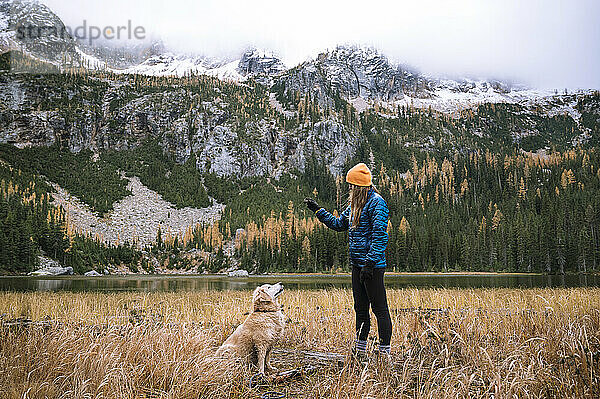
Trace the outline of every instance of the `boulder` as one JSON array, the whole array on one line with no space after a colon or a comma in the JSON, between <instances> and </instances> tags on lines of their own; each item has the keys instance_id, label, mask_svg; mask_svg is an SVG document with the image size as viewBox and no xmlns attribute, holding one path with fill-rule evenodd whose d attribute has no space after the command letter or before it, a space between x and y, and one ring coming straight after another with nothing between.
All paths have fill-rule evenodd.
<instances>
[{"instance_id":1,"label":"boulder","mask_svg":"<svg viewBox=\"0 0 600 399\"><path fill-rule=\"evenodd\" d=\"M73 267L62 267L60 263L52 259L45 256L38 256L39 269L35 271L29 273L29 275L38 276L48 276L69 275L73 274Z\"/></svg>"},{"instance_id":2,"label":"boulder","mask_svg":"<svg viewBox=\"0 0 600 399\"><path fill-rule=\"evenodd\" d=\"M91 276L95 277L97 276L101 276L103 275L99 273L95 270L90 270L92 271L89 271L83 274L86 276Z\"/></svg>"},{"instance_id":3,"label":"boulder","mask_svg":"<svg viewBox=\"0 0 600 399\"><path fill-rule=\"evenodd\" d=\"M73 268L71 267L47 267L29 273L29 275L36 276L51 276L68 275L72 275L73 273Z\"/></svg>"},{"instance_id":4,"label":"boulder","mask_svg":"<svg viewBox=\"0 0 600 399\"><path fill-rule=\"evenodd\" d=\"M230 271L228 274L229 277L248 277L249 275L248 271L242 269L238 269L240 270Z\"/></svg>"}]
</instances>

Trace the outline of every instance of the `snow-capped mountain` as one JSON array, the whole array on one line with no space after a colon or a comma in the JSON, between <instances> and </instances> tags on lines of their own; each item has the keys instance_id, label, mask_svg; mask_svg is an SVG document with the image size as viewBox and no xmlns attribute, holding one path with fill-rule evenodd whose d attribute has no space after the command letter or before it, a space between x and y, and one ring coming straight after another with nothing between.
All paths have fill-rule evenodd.
<instances>
[{"instance_id":1,"label":"snow-capped mountain","mask_svg":"<svg viewBox=\"0 0 600 399\"><path fill-rule=\"evenodd\" d=\"M177 54L170 52L161 53L150 57L141 63L137 65L117 71L122 73L139 74L154 76L184 76L192 74L206 74L212 71L218 70L223 71L222 76L217 75L218 77L229 78L230 76L225 71L232 68L227 67L229 62L204 56L200 56ZM234 81L241 76L233 75Z\"/></svg>"},{"instance_id":2,"label":"snow-capped mountain","mask_svg":"<svg viewBox=\"0 0 600 399\"><path fill-rule=\"evenodd\" d=\"M357 98L368 100L375 100L392 101L402 99L406 91L428 97L427 88L428 81L423 80L421 76L391 64L386 57L374 49L368 47L350 46L339 46L333 50L322 53L315 59L307 61L289 70L278 79L277 84L283 86L285 91L298 91L303 94L311 93L321 105L332 105L333 97L336 93L350 100Z\"/></svg>"},{"instance_id":3,"label":"snow-capped mountain","mask_svg":"<svg viewBox=\"0 0 600 399\"><path fill-rule=\"evenodd\" d=\"M520 85L511 85L501 81L480 79L476 80L464 78L458 80L427 77L428 85L428 96L407 94L401 99L389 102L385 102L381 105L390 107L403 106L412 106L418 108L431 108L443 112L453 112L472 107L484 103L517 103L554 95L554 91L533 89Z\"/></svg>"},{"instance_id":4,"label":"snow-capped mountain","mask_svg":"<svg viewBox=\"0 0 600 399\"><path fill-rule=\"evenodd\" d=\"M547 89L537 89L515 84L510 84L496 80L477 79L479 80L464 78L455 80L429 77L429 85L428 96L411 95L411 93L406 93L402 99L387 102L383 101L380 105L385 107L410 106L417 108L429 108L446 113L455 113L465 109L474 108L481 104L490 103L505 103L520 104L527 107L536 106L555 110L552 112L564 114L568 112L576 121L580 116L574 107L576 103L574 95L584 95L594 93L592 89L567 92L566 94L562 91ZM565 101L571 104L566 106Z\"/></svg>"},{"instance_id":5,"label":"snow-capped mountain","mask_svg":"<svg viewBox=\"0 0 600 399\"><path fill-rule=\"evenodd\" d=\"M150 57L138 65L118 71L124 73L132 73L156 76L184 76L192 74L202 74L216 77L221 79L233 81L242 81L249 77L267 79L286 70L285 66L279 58L272 53L264 50L250 49L242 54L241 58L236 60L220 59L214 57L178 54L168 52Z\"/></svg>"},{"instance_id":6,"label":"snow-capped mountain","mask_svg":"<svg viewBox=\"0 0 600 399\"><path fill-rule=\"evenodd\" d=\"M239 81L251 76L260 76L267 77L284 71L285 67L279 58L267 51L255 49L248 50L238 60L222 59L200 55L188 55L169 52L160 45L154 45L147 49L132 48L129 53L127 48L110 48L99 42L92 45L78 42L69 32L59 17L43 4L36 1L26 0L0 0L0 51L5 52L11 50L17 50L34 59L55 65L60 68L67 67L82 67L92 69L107 69L115 72L161 76L183 76L191 74L204 74L228 80ZM123 67L130 60L139 59L139 52L148 52L149 56L134 65Z\"/></svg>"},{"instance_id":7,"label":"snow-capped mountain","mask_svg":"<svg viewBox=\"0 0 600 399\"><path fill-rule=\"evenodd\" d=\"M556 95L553 90L539 90L492 79L452 79L426 75L404 65L395 65L376 49L352 45L344 45L320 54L316 59L307 61L283 73L276 81L277 88L285 95L290 91L310 95L322 106L330 106L338 94L353 104L359 112L377 103L385 107L410 106L421 108L430 108L444 112L452 112L475 106L482 103L492 103L507 102L511 103L530 102L535 99L542 99Z\"/></svg>"},{"instance_id":8,"label":"snow-capped mountain","mask_svg":"<svg viewBox=\"0 0 600 399\"><path fill-rule=\"evenodd\" d=\"M11 50L17 50L35 59L61 67L69 67L104 68L104 63L94 57L88 55L80 49L76 41L69 33L61 19L46 6L36 1L18 0L0 0L0 51L5 52Z\"/></svg>"},{"instance_id":9,"label":"snow-capped mountain","mask_svg":"<svg viewBox=\"0 0 600 399\"><path fill-rule=\"evenodd\" d=\"M161 44L144 45L131 51L125 48L109 49L101 43L89 45L79 42L65 31L65 26L59 17L46 6L36 1L20 0L0 0L0 51L18 50L35 59L53 64L60 69L66 66L111 70L116 73L139 74L155 76L184 76L194 74L203 74L226 80L240 82L251 77L267 86L273 86L285 96L293 93L308 94L322 106L328 107L333 105L337 96L347 99L359 112L377 103L384 107L411 106L421 108L430 108L444 112L454 112L483 103L552 103L556 92L547 90L537 90L490 79L442 78L423 74L408 66L393 63L376 49L370 47L353 45L342 45L320 54L315 58L288 69L279 57L268 51L257 49L250 49L242 54L239 59L223 59L201 55L187 55L170 51ZM27 32L27 27L54 27L61 35L47 34L38 37Z\"/></svg>"}]
</instances>

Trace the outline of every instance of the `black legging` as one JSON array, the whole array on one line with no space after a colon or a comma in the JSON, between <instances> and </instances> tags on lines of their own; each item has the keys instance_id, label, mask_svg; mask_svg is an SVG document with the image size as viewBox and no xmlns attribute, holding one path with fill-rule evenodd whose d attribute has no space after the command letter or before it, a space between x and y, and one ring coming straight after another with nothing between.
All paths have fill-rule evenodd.
<instances>
[{"instance_id":1,"label":"black legging","mask_svg":"<svg viewBox=\"0 0 600 399\"><path fill-rule=\"evenodd\" d=\"M384 285L384 276L385 268L375 268L373 271L373 276L371 280L365 282L364 284L360 282L360 267L353 266L352 275L352 283L354 302L354 307L356 315L356 324L357 338L363 341L367 339L370 329L370 322L369 307L371 306L376 317L377 321L378 331L381 345L390 345L392 330L392 325L387 302L386 293Z\"/></svg>"}]
</instances>

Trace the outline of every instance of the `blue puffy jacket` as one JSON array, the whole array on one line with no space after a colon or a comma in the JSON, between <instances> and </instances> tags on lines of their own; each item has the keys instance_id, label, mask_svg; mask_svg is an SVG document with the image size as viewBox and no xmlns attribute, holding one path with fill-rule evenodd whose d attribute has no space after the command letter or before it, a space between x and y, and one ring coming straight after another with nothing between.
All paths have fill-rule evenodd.
<instances>
[{"instance_id":1,"label":"blue puffy jacket","mask_svg":"<svg viewBox=\"0 0 600 399\"><path fill-rule=\"evenodd\" d=\"M347 207L341 215L337 218L323 208L319 209L316 213L317 218L328 227L336 231L342 231L349 230L349 249L350 261L354 264L360 267L364 266L367 260L371 260L377 268L382 268L386 266L385 251L388 240L387 228L389 211L385 200L372 188L368 194L367 200L361 213L359 225L355 228L348 228L352 225L351 216L351 208Z\"/></svg>"}]
</instances>

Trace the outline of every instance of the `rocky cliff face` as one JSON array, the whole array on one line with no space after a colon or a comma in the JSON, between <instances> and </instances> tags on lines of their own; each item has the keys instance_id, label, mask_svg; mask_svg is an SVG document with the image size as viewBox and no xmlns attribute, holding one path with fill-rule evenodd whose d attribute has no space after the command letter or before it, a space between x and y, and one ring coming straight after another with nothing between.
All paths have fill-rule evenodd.
<instances>
[{"instance_id":1,"label":"rocky cliff face","mask_svg":"<svg viewBox=\"0 0 600 399\"><path fill-rule=\"evenodd\" d=\"M136 89L133 84L90 76L88 84L77 83L64 88L67 95L80 105L72 114L60 108L64 95L55 91L50 80L39 77L5 75L0 78L0 142L12 143L18 146L62 144L74 153L86 148L96 152L111 149L121 150L135 147L149 138L158 139L165 151L172 154L177 162L185 162L192 153L196 154L198 169L224 176L276 176L287 170L303 169L307 157L314 155L325 162L332 171L339 173L346 158L352 154L356 135L334 119L330 118L311 125L302 125L290 131L282 128L268 118L254 118L240 124L239 118L231 112L232 105L216 93L209 101L183 87L149 93Z\"/></svg>"},{"instance_id":2,"label":"rocky cliff face","mask_svg":"<svg viewBox=\"0 0 600 399\"><path fill-rule=\"evenodd\" d=\"M201 91L182 85L175 80L161 88L153 87L151 82L140 86L134 78L126 79L120 75L91 75L72 82L61 76L39 76L0 74L0 142L23 146L38 145L47 146L57 143L73 152L89 149L95 152L134 148L150 138L158 141L164 150L172 155L177 162L183 163L194 153L199 171L215 173L220 176L279 176L287 171L303 170L308 157L314 156L323 161L334 174L342 173L343 166L363 138L355 126L341 123L334 113L312 123L294 123L291 128L278 123L275 117L294 121L297 114L272 106L270 94L257 87L262 93L248 102L263 101L270 110L262 117L240 110L249 105L236 102L237 95L224 93L238 87L234 82L221 88L206 88ZM542 103L525 98L517 108L520 115L532 115L524 120L518 131L536 135L538 129L538 114L541 104L548 115L570 115L578 126L589 135L597 124L598 104L593 96L585 102L586 94L554 96L552 101ZM423 104L434 104L433 99L422 99ZM476 84L473 90L482 87Z\"/></svg>"},{"instance_id":3,"label":"rocky cliff face","mask_svg":"<svg viewBox=\"0 0 600 399\"><path fill-rule=\"evenodd\" d=\"M81 54L78 50L75 40L67 30L63 22L46 6L38 2L23 0L0 0L0 50L19 49L39 59L51 62L57 65L64 65L68 64L77 67L82 66L84 61Z\"/></svg>"},{"instance_id":4,"label":"rocky cliff face","mask_svg":"<svg viewBox=\"0 0 600 399\"><path fill-rule=\"evenodd\" d=\"M12 143L18 146L58 144L75 152L86 148L96 152L111 149L119 150L135 147L149 138L154 139L180 163L196 153L197 169L223 176L277 176L294 169L303 170L307 157L314 155L325 162L332 172L339 173L361 139L358 124L340 123L342 113L347 119L355 112L339 98L348 99L359 112L377 102L390 109L402 106L438 109L443 112L453 112L482 103L517 102L535 117L541 103L547 114L568 114L590 133L597 122L597 103L586 103L578 110L579 98L561 98L552 94L525 90L497 81L440 79L423 75L407 67L393 64L377 50L356 46L340 46L288 70L277 57L267 52L254 49L244 53L240 60L227 61L160 52L140 64L117 73L95 73L79 77L0 74L0 142ZM86 59L72 37L58 38L50 36L32 41L20 40L17 35L20 26L53 26L60 31L65 25L47 7L39 3L22 0L0 0L0 41L5 48L23 47L31 57L58 62L55 49ZM190 72L236 82L209 85L201 89L183 84L185 79L169 78L158 83L147 75L189 76ZM306 113L300 118L298 103L282 104L276 98L299 99L298 95L308 95L321 108L309 111L317 115L309 124ZM535 118L524 129L528 134L538 129ZM537 101L542 97L553 101ZM337 105L337 112L328 112ZM281 120L294 121L287 125Z\"/></svg>"},{"instance_id":5,"label":"rocky cliff face","mask_svg":"<svg viewBox=\"0 0 600 399\"><path fill-rule=\"evenodd\" d=\"M339 46L334 50L320 54L315 60L308 61L286 72L277 82L288 90L298 91L303 94L310 92L316 96L320 105L325 106L332 104L331 96L335 92L348 99L359 97L387 101L402 99L407 92L416 97L428 97L431 90L431 82L417 73L391 64L386 57L374 49L355 46Z\"/></svg>"},{"instance_id":6,"label":"rocky cliff face","mask_svg":"<svg viewBox=\"0 0 600 399\"><path fill-rule=\"evenodd\" d=\"M215 173L221 176L279 176L283 173L296 169L302 171L305 166L307 158L314 155L325 162L333 174L340 174L346 159L354 153L355 136L346 130L344 126L332 119L316 123L313 127L302 131L288 132L274 128L263 122L257 123L247 127L256 134L251 142L240 138L236 132L227 127L221 126L216 127L193 145L197 152L198 170Z\"/></svg>"},{"instance_id":7,"label":"rocky cliff face","mask_svg":"<svg viewBox=\"0 0 600 399\"><path fill-rule=\"evenodd\" d=\"M243 54L238 64L238 70L243 76L252 75L262 75L271 76L276 75L286 70L286 68L282 61L276 56L269 52L257 49L250 49Z\"/></svg>"},{"instance_id":8,"label":"rocky cliff face","mask_svg":"<svg viewBox=\"0 0 600 399\"><path fill-rule=\"evenodd\" d=\"M384 104L401 105L413 105L417 107L438 109L444 112L470 107L482 102L517 102L526 97L547 95L547 93L529 91L525 88L497 80L447 79L422 74L410 67L402 65L395 65L375 49L357 46L338 46L334 50L322 53L315 59L304 63L283 73L275 82L287 92L298 92L303 95L309 94L322 106L332 106L335 93L355 104L363 104L367 106L376 101Z\"/></svg>"}]
</instances>

